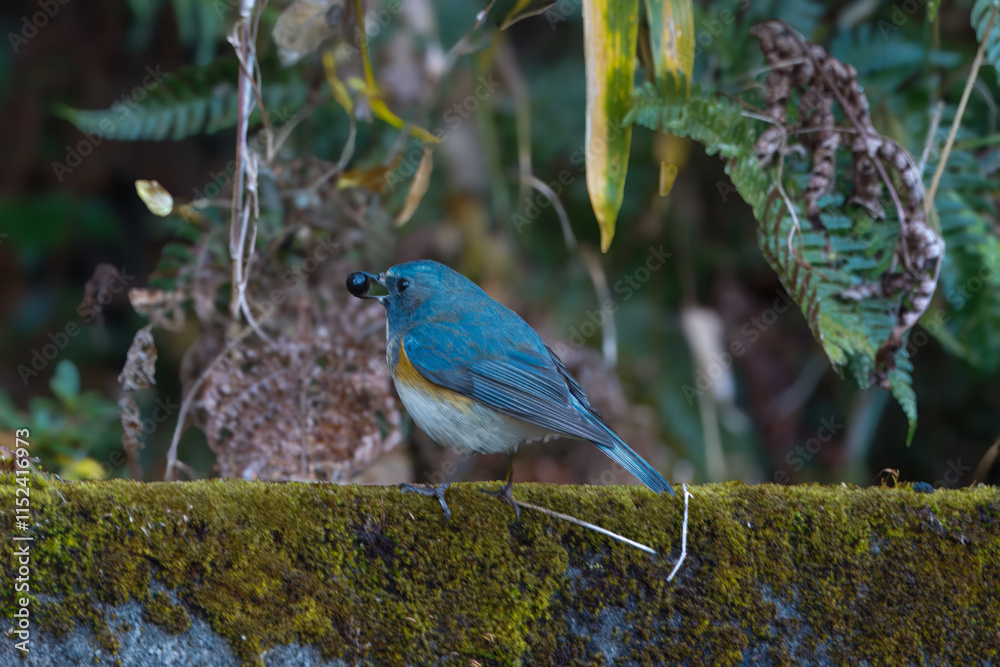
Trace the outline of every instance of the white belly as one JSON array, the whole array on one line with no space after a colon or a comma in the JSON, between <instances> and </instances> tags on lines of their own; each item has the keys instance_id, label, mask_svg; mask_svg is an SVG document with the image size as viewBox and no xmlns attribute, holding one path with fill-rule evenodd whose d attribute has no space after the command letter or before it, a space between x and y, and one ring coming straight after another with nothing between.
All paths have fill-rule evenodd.
<instances>
[{"instance_id":1,"label":"white belly","mask_svg":"<svg viewBox=\"0 0 1000 667\"><path fill-rule=\"evenodd\" d=\"M440 445L464 453L506 453L514 451L518 445L526 441L542 438L549 434L547 430L517 418L502 414L475 401L463 406L457 406L444 400L440 400L400 382L395 385L405 408L415 423Z\"/></svg>"}]
</instances>

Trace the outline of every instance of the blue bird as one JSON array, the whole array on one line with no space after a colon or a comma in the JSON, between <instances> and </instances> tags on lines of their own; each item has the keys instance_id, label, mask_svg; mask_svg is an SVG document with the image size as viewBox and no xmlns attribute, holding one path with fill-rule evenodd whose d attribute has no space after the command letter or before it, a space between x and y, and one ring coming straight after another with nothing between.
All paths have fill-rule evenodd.
<instances>
[{"instance_id":1,"label":"blue bird","mask_svg":"<svg viewBox=\"0 0 1000 667\"><path fill-rule=\"evenodd\" d=\"M504 486L494 495L520 513L511 493L513 456L519 445L556 435L589 440L653 491L674 493L666 479L626 444L590 404L583 391L555 353L522 318L490 297L470 280L446 266L428 259L397 265L378 275L365 272L352 273L347 280L347 289L354 297L378 299L387 310L387 363L399 396L414 422L440 445L465 453L504 453L510 456ZM438 497L447 518L451 515L444 498L445 484L431 490L405 485L404 489ZM385 289L386 295L370 295L373 282Z\"/></svg>"}]
</instances>

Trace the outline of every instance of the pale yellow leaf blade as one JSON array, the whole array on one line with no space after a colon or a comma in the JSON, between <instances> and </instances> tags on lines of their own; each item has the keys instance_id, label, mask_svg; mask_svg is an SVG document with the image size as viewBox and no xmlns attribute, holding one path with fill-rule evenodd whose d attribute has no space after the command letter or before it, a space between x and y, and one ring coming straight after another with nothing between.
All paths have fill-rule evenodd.
<instances>
[{"instance_id":1,"label":"pale yellow leaf blade","mask_svg":"<svg viewBox=\"0 0 1000 667\"><path fill-rule=\"evenodd\" d=\"M622 203L631 143L631 126L625 126L624 119L629 110L634 83L638 24L638 0L607 2L603 0L583 0L584 43L586 74L586 172L589 195L600 228L602 251L607 251L614 236L618 214Z\"/></svg>"},{"instance_id":2,"label":"pale yellow leaf blade","mask_svg":"<svg viewBox=\"0 0 1000 667\"><path fill-rule=\"evenodd\" d=\"M690 82L692 76L695 56L695 36L692 0L645 0L650 33L650 44L653 57L657 84L662 90L672 78L675 88L678 92L682 82ZM687 87L688 95L691 87Z\"/></svg>"},{"instance_id":3,"label":"pale yellow leaf blade","mask_svg":"<svg viewBox=\"0 0 1000 667\"><path fill-rule=\"evenodd\" d=\"M412 217L423 198L429 186L433 165L433 150L430 145L425 145L423 156L412 181L403 208L396 217L396 227L402 226Z\"/></svg>"}]
</instances>

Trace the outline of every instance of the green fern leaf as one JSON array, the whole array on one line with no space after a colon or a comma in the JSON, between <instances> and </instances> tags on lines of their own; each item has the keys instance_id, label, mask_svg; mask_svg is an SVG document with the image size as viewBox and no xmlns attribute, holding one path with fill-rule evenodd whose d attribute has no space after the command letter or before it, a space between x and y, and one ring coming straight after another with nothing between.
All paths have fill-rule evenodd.
<instances>
[{"instance_id":1,"label":"green fern leaf","mask_svg":"<svg viewBox=\"0 0 1000 667\"><path fill-rule=\"evenodd\" d=\"M56 107L56 114L72 123L82 131L109 139L129 141L142 140L179 140L194 134L210 134L235 125L237 120L238 102L237 83L240 66L234 56L230 56L199 67L187 67L162 77L148 87L128 98L122 98L106 110L80 110L62 106ZM299 77L295 68L284 68L265 60L261 65L264 70L262 95L265 106L273 113L289 116L304 105L308 91L307 84ZM250 118L252 123L259 122L259 111Z\"/></svg>"},{"instance_id":2,"label":"green fern leaf","mask_svg":"<svg viewBox=\"0 0 1000 667\"><path fill-rule=\"evenodd\" d=\"M925 326L949 351L962 357L971 364L991 372L1000 368L1000 351L995 343L996 331L1000 330L1000 243L987 216L995 210L995 205L984 196L995 190L995 184L981 175L979 163L969 151L956 150L951 153L935 201L948 250L942 267L939 290L944 314L937 313Z\"/></svg>"},{"instance_id":3,"label":"green fern leaf","mask_svg":"<svg viewBox=\"0 0 1000 667\"><path fill-rule=\"evenodd\" d=\"M977 40L982 44L985 39L985 60L997 70L998 79L1000 79L1000 9L1000 0L977 0L973 6L971 14L971 25L976 31ZM991 28L988 35L986 29Z\"/></svg>"},{"instance_id":4,"label":"green fern leaf","mask_svg":"<svg viewBox=\"0 0 1000 667\"><path fill-rule=\"evenodd\" d=\"M707 152L726 159L726 170L741 197L750 204L759 223L758 240L761 251L803 313L812 332L839 373L854 376L860 386L870 385L877 351L889 335L895 323L895 313L900 304L884 297L851 302L838 296L844 289L877 279L888 262L899 230L895 211L887 211L886 219L874 225L868 216L853 210L845 211L845 195L838 192L819 200L825 232L814 232L796 200L808 180L809 164L790 155L786 158L782 183L792 207L790 211L771 174L761 168L754 149L760 129L756 120L744 116L739 104L725 97L694 91L690 100L666 103L655 88L648 84L637 92L629 120L650 128L692 138L702 144ZM909 360L904 349L897 356L898 369L890 374L890 388L909 419L911 437L916 425L916 405L911 385ZM804 227L793 235L793 212Z\"/></svg>"},{"instance_id":5,"label":"green fern leaf","mask_svg":"<svg viewBox=\"0 0 1000 667\"><path fill-rule=\"evenodd\" d=\"M893 395L901 407L908 420L908 430L907 443L912 442L917 426L917 413L916 396L912 386L912 373L913 367L906 348L904 347L897 356L897 366L889 374L890 388Z\"/></svg>"}]
</instances>

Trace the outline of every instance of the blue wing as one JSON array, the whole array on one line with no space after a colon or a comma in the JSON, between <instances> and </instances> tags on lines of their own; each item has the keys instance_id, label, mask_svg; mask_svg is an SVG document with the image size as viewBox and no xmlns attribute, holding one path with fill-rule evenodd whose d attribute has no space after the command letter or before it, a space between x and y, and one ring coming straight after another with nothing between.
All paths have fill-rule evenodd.
<instances>
[{"instance_id":1,"label":"blue wing","mask_svg":"<svg viewBox=\"0 0 1000 667\"><path fill-rule=\"evenodd\" d=\"M591 406L582 389L560 360L525 322L518 317L516 322L508 322L505 327L479 327L480 336L470 340L467 330L452 322L440 321L424 323L407 333L402 343L407 357L421 375L432 382L487 405L499 411L558 433L591 441L655 492L674 492L661 475L627 445ZM520 343L510 340L515 335Z\"/></svg>"},{"instance_id":2,"label":"blue wing","mask_svg":"<svg viewBox=\"0 0 1000 667\"><path fill-rule=\"evenodd\" d=\"M557 365L553 360L554 355L538 340L542 351L522 346L515 346L498 332L478 340L470 340L455 323L435 322L422 325L406 334L403 345L408 359L426 379L510 415L538 425L557 433L593 440L605 440L608 434L573 406L570 386L567 382L561 362ZM575 392L582 396L582 392L573 380ZM592 412L588 402L584 402L585 408Z\"/></svg>"}]
</instances>

